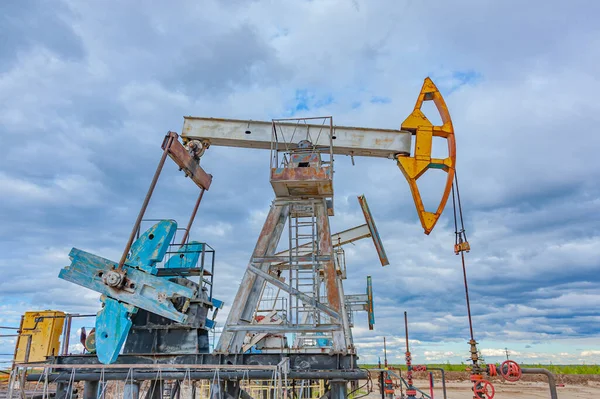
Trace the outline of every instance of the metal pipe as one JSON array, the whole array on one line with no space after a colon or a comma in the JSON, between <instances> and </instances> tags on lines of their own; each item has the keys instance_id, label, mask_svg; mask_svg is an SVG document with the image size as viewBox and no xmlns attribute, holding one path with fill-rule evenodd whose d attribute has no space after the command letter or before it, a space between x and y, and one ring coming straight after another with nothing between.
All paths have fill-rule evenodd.
<instances>
[{"instance_id":1,"label":"metal pipe","mask_svg":"<svg viewBox=\"0 0 600 399\"><path fill-rule=\"evenodd\" d=\"M124 380L127 378L139 381L146 380L153 380L157 378L157 371L148 372L146 371L120 372L82 372L78 370L65 371L61 373L55 372L47 375L49 383L62 382L68 382L71 378L76 381ZM367 378L367 371L359 370L361 371L289 371L287 378L300 380L304 379L325 380L339 379L346 380L359 380ZM236 371L220 370L218 373L220 380L257 379L273 379L273 371L269 370L260 370ZM181 380L188 379L195 380L210 379L214 378L217 369L208 371L160 371L161 378L165 380ZM42 374L27 374L27 381L36 381L45 376Z\"/></svg>"},{"instance_id":2,"label":"metal pipe","mask_svg":"<svg viewBox=\"0 0 600 399\"><path fill-rule=\"evenodd\" d=\"M68 355L70 339L71 326L72 322L72 316L67 314L65 318L64 324L65 326L64 330L63 339L62 355Z\"/></svg>"},{"instance_id":3,"label":"metal pipe","mask_svg":"<svg viewBox=\"0 0 600 399\"><path fill-rule=\"evenodd\" d=\"M386 339L385 335L383 338L384 348L384 367L386 368L388 367L387 354Z\"/></svg>"},{"instance_id":4,"label":"metal pipe","mask_svg":"<svg viewBox=\"0 0 600 399\"><path fill-rule=\"evenodd\" d=\"M549 370L541 368L521 368L522 374L542 374L548 376L548 381L551 397L551 399L559 399L557 394L555 377Z\"/></svg>"},{"instance_id":5,"label":"metal pipe","mask_svg":"<svg viewBox=\"0 0 600 399\"><path fill-rule=\"evenodd\" d=\"M439 368L427 367L427 370L437 370L441 372L442 378L442 384L444 399L447 399L446 384L445 375L445 371L443 368Z\"/></svg>"},{"instance_id":6,"label":"metal pipe","mask_svg":"<svg viewBox=\"0 0 600 399\"><path fill-rule=\"evenodd\" d=\"M461 251L461 255L463 274L465 290L466 301L467 307L470 334L471 341L475 340L474 339L473 327L472 320L470 304L469 295L467 276L466 267L465 263L464 252Z\"/></svg>"},{"instance_id":7,"label":"metal pipe","mask_svg":"<svg viewBox=\"0 0 600 399\"><path fill-rule=\"evenodd\" d=\"M189 220L180 244L182 246L185 244L194 221L205 190L203 187L196 202L192 213Z\"/></svg>"},{"instance_id":8,"label":"metal pipe","mask_svg":"<svg viewBox=\"0 0 600 399\"><path fill-rule=\"evenodd\" d=\"M409 343L408 324L407 317L407 313L405 310L404 314L405 326L406 348L406 352L409 352Z\"/></svg>"},{"instance_id":9,"label":"metal pipe","mask_svg":"<svg viewBox=\"0 0 600 399\"><path fill-rule=\"evenodd\" d=\"M429 377L430 391L430 395L431 399L434 399L434 394L433 377L433 373L431 372L429 372Z\"/></svg>"},{"instance_id":10,"label":"metal pipe","mask_svg":"<svg viewBox=\"0 0 600 399\"><path fill-rule=\"evenodd\" d=\"M130 235L127 243L119 262L118 269L122 270L128 254L135 238L136 233L140 225L153 192L163 167L167 157L169 150L174 139L173 135L168 135L166 141L164 148L163 154L160 160L147 193Z\"/></svg>"}]
</instances>

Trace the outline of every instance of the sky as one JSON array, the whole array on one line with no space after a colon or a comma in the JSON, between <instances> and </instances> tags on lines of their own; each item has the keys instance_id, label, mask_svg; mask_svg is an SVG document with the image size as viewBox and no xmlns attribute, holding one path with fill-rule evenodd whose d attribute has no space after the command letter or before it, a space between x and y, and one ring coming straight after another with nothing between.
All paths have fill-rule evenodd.
<instances>
[{"instance_id":1,"label":"sky","mask_svg":"<svg viewBox=\"0 0 600 399\"><path fill-rule=\"evenodd\" d=\"M68 253L73 246L118 261L161 154L160 145L167 130L181 132L184 115L265 120L274 118L333 115L334 124L397 129L411 111L424 78L430 76L445 96L456 131L457 164L466 228L472 250L466 256L475 334L486 361L502 361L506 347L514 360L529 363L598 363L600 359L600 169L595 163L600 142L599 76L596 68L600 59L600 3L593 1L390 0L254 1L174 1L168 2L3 0L0 4L0 263L0 325L17 325L20 315L27 309L51 309L94 314L99 308L98 294L58 279L60 269L69 264ZM388 357L394 362L403 362L403 311L408 311L414 362L464 362L468 357L468 327L460 258L453 254L454 228L449 205L431 236L423 235L407 183L392 160L337 157L334 183L336 216L330 221L335 232L363 223L356 196L365 193L391 263L381 268L372 242L365 240L346 247L348 278L344 283L346 293L363 293L367 274L373 276L376 326L369 332L365 314L358 314L354 336L361 362L374 362L382 355L382 338L387 337ZM202 159L202 167L214 176L190 236L216 248L215 296L227 303L217 321L223 322L274 196L268 180L268 151L211 147ZM146 216L174 219L184 226L198 192L169 162L160 180ZM421 182L425 202L431 206L441 194L443 177L430 172ZM0 354L12 353L14 340L0 337ZM434 155L444 149L435 141ZM435 121L431 108L424 111Z\"/></svg>"}]
</instances>

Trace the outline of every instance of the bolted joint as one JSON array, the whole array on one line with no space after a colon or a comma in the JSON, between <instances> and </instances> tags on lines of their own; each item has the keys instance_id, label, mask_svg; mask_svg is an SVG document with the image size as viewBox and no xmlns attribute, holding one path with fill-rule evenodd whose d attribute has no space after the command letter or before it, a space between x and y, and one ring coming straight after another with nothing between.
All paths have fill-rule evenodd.
<instances>
[{"instance_id":1,"label":"bolted joint","mask_svg":"<svg viewBox=\"0 0 600 399\"><path fill-rule=\"evenodd\" d=\"M110 270L102 275L102 280L105 285L116 288L121 286L123 283L125 279L125 273L120 272L116 270Z\"/></svg>"}]
</instances>

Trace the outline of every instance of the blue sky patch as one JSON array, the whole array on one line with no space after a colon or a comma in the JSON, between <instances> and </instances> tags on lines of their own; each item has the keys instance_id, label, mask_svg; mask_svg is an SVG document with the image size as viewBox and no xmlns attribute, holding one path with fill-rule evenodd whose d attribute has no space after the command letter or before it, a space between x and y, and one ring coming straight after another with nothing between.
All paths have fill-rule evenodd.
<instances>
[{"instance_id":1,"label":"blue sky patch","mask_svg":"<svg viewBox=\"0 0 600 399\"><path fill-rule=\"evenodd\" d=\"M392 102L391 98L382 96L373 96L370 100L371 103L374 104L388 104Z\"/></svg>"}]
</instances>

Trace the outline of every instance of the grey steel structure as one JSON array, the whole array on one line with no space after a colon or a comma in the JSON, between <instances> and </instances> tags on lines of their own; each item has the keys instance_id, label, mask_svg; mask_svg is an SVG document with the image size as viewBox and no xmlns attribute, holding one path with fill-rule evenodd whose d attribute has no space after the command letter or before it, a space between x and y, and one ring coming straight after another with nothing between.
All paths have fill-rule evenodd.
<instances>
[{"instance_id":1,"label":"grey steel structure","mask_svg":"<svg viewBox=\"0 0 600 399\"><path fill-rule=\"evenodd\" d=\"M86 381L86 391L92 398L99 381L124 380L127 386L126 397L136 398L140 391L137 385L140 381L153 380L162 387L162 380L211 379L217 372L222 383L217 384L220 394L236 397L240 394L239 378L269 379L275 374L286 380L327 380L330 398L347 397L347 382L366 378L366 372L359 369L351 331L353 310L366 310L372 315L372 293L345 296L342 281L346 276L343 244L372 236L383 266L388 262L365 202L361 202L367 223L332 235L328 217L333 215L333 176L334 154L393 158L394 154L408 154L410 149L410 133L401 131L342 127L334 127L331 117L258 122L186 117L182 137L186 149L197 162L211 144L247 148L271 148L270 180L275 197L214 352L174 353L138 353L129 346L113 365L101 365L94 355L64 355L49 359L48 364L35 367L45 370L43 377L47 383L59 382L58 393L65 385L65 381ZM27 380L37 380L43 376L30 374Z\"/></svg>"},{"instance_id":2,"label":"grey steel structure","mask_svg":"<svg viewBox=\"0 0 600 399\"><path fill-rule=\"evenodd\" d=\"M232 306L216 349L216 353L241 353L248 349L248 341L257 342L256 336L265 341L270 335L272 344L264 346L260 350L271 352L310 353L355 354L347 305L342 282L345 277L345 267L341 248L335 252L328 217L333 214L333 173L334 129L331 117L320 118L321 124L315 124L319 119L310 120L311 124L305 119L277 120L272 123L270 180L275 197ZM287 246L278 254L277 249L287 224ZM264 294L271 287L284 295L265 299ZM285 334L297 334L293 343L287 342Z\"/></svg>"}]
</instances>

